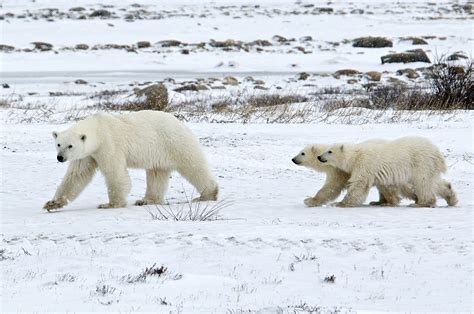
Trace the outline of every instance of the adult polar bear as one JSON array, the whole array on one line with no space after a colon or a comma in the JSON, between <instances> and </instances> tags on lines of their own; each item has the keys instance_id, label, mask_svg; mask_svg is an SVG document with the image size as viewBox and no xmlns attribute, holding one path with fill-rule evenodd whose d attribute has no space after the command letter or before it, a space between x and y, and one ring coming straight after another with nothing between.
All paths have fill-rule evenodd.
<instances>
[{"instance_id":1,"label":"adult polar bear","mask_svg":"<svg viewBox=\"0 0 474 314\"><path fill-rule=\"evenodd\" d=\"M127 203L126 199L131 187L130 179L127 168L139 168L146 169L146 177L147 185L145 197L135 203L136 205L157 204L164 202L164 197L167 187L171 171L177 171L191 183L200 194L198 201L217 200L218 186L214 177L211 172L203 152L198 141L189 128L171 114L154 111L141 111L125 115L118 116L106 113L98 113L79 122L71 128L59 133L53 132L57 150L57 159L61 162L71 161L68 170L53 199L45 204L43 208L50 210L63 207L78 196L91 181L97 169L105 176L108 193L109 203L100 205L99 208L110 208L125 207Z\"/></svg>"},{"instance_id":2,"label":"adult polar bear","mask_svg":"<svg viewBox=\"0 0 474 314\"><path fill-rule=\"evenodd\" d=\"M331 147L324 153L318 156L319 161L339 169L349 174L348 191L344 199L337 205L345 207L362 205L367 196L370 188L374 185L396 190L404 186L410 186L413 194L412 198L417 202L412 206L423 207L435 207L437 194L445 199L450 206L456 205L457 197L450 184L441 178L441 174L447 171L445 159L437 147L428 140L421 137L404 137L396 140L384 142L368 141L357 144L337 144Z\"/></svg>"}]
</instances>

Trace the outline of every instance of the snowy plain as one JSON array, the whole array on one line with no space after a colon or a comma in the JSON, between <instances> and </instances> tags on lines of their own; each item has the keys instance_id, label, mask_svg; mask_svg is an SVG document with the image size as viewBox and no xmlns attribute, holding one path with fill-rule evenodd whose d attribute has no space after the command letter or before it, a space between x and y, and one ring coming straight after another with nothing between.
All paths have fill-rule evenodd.
<instances>
[{"instance_id":1,"label":"snowy plain","mask_svg":"<svg viewBox=\"0 0 474 314\"><path fill-rule=\"evenodd\" d=\"M157 208L131 206L119 209L96 209L97 205L106 202L106 187L100 173L76 201L53 214L41 210L44 203L52 197L68 165L57 163L51 131L66 129L72 122L44 121L22 124L20 117L33 111L0 107L1 132L0 247L1 287L0 312L101 312L268 313L413 311L422 312L471 312L473 307L473 188L474 180L473 113L459 112L398 121L361 119L362 123L312 123L292 124L188 123L203 145L221 187L220 198L230 204L219 212L218 220L201 222L153 220L151 214ZM122 18L136 1L101 1L120 16L112 19L56 19L4 18L0 43L26 49L35 40L54 44L53 51L0 53L1 82L11 86L0 90L1 100L15 100L19 104L46 104L60 110L65 106L94 104L91 94L104 90L131 89L146 81L161 81L169 76L179 81L234 75L242 85L203 93L229 93L242 88L243 78L249 75L263 79L271 92L276 85L284 90L310 90L317 87L349 86L346 81L325 75L344 68L354 68L362 72L378 70L388 77L401 68L427 66L422 64L380 64L380 55L416 48L399 39L406 36L435 36L425 49L430 57L460 51L472 56L472 20L467 13L449 10L454 4L465 5L466 1L365 1L320 3L315 6L333 7L335 14L305 15L305 2L262 1L257 9L251 1L138 1L144 9L162 14L164 18L126 21ZM305 207L303 199L314 194L324 183L324 176L294 165L290 159L307 144L366 140L375 137L391 139L407 135L425 136L437 144L446 157L449 168L446 179L451 182L461 202L455 207L448 207L439 199L437 208L410 208L408 200L395 208L363 207L359 208ZM156 52L154 42L171 38L190 43L211 40L270 40L275 35L297 38L310 35L314 39L305 46L312 54L295 53L291 48L276 45L262 52L199 50L184 56L177 47ZM1 13L12 12L15 16L52 7L67 12L71 6L83 6L89 11L103 7L94 1L37 0L33 2L4 0ZM154 46L132 53L121 50L72 51L60 49L78 44L130 44L147 39ZM194 190L181 176L173 175L167 196L172 208L179 209ZM394 48L358 49L342 41L368 35L393 38ZM129 204L142 197L145 190L145 171L131 170L132 186ZM162 276L149 276L143 280L132 280L154 265L168 268ZM302 70L312 74L308 81L297 81L293 78ZM85 79L88 85L73 84L76 79ZM194 97L194 91L173 96ZM367 202L378 198L372 189ZM350 13L362 9L373 14ZM334 283L324 279L334 275ZM63 92L61 97L50 92Z\"/></svg>"}]
</instances>

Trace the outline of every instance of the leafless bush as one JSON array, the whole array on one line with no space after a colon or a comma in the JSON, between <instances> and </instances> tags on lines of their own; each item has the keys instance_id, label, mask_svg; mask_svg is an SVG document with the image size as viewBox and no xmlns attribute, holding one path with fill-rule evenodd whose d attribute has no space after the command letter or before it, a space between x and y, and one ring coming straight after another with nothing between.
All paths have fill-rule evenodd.
<instances>
[{"instance_id":1,"label":"leafless bush","mask_svg":"<svg viewBox=\"0 0 474 314\"><path fill-rule=\"evenodd\" d=\"M100 296L104 296L112 294L114 294L116 290L117 289L109 285L97 285L96 288L95 293Z\"/></svg>"},{"instance_id":2,"label":"leafless bush","mask_svg":"<svg viewBox=\"0 0 474 314\"><path fill-rule=\"evenodd\" d=\"M459 66L447 61L445 57L441 57L434 66L430 68L430 86L433 92L433 97L441 107L432 109L465 109L470 110L474 109L474 83L473 70L474 64L472 59L468 60L465 66Z\"/></svg>"},{"instance_id":3,"label":"leafless bush","mask_svg":"<svg viewBox=\"0 0 474 314\"><path fill-rule=\"evenodd\" d=\"M335 275L329 275L325 277L323 281L326 283L335 283L336 278Z\"/></svg>"},{"instance_id":4,"label":"leafless bush","mask_svg":"<svg viewBox=\"0 0 474 314\"><path fill-rule=\"evenodd\" d=\"M140 282L145 282L148 278L153 277L160 278L165 277L172 280L180 280L183 276L180 274L173 274L169 272L167 268L163 266L157 267L155 262L151 267L146 267L143 271L136 275L129 274L122 277L122 281L130 284L134 284Z\"/></svg>"},{"instance_id":5,"label":"leafless bush","mask_svg":"<svg viewBox=\"0 0 474 314\"><path fill-rule=\"evenodd\" d=\"M175 205L167 204L164 205L160 204L154 205L153 208L148 208L147 210L153 220L190 221L211 221L219 219L219 213L222 209L232 205L232 202L223 200L215 202L209 202L193 201L193 194L189 197L185 192L186 202L184 203Z\"/></svg>"},{"instance_id":6,"label":"leafless bush","mask_svg":"<svg viewBox=\"0 0 474 314\"><path fill-rule=\"evenodd\" d=\"M207 221L218 220L220 210L231 205L232 203L227 201L210 202L194 202L190 201L180 205L175 209L171 204L161 205L155 205L154 210L148 209L148 212L153 220L161 220L184 221Z\"/></svg>"}]
</instances>

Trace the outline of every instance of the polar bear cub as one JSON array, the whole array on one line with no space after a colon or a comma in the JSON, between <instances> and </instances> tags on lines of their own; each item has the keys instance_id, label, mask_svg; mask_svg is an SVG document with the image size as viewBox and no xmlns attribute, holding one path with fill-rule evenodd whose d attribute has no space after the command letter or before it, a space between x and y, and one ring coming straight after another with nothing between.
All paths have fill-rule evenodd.
<instances>
[{"instance_id":1,"label":"polar bear cub","mask_svg":"<svg viewBox=\"0 0 474 314\"><path fill-rule=\"evenodd\" d=\"M436 195L443 197L451 207L457 204L457 197L450 184L441 178L441 174L447 171L445 159L437 147L428 140L421 137L404 137L393 141L381 142L368 141L357 144L335 144L317 158L322 162L337 168L350 174L346 197L336 205L344 207L359 206L366 200L370 188L374 185L397 190L404 186L411 187L412 198L416 200L413 206L422 207L436 207Z\"/></svg>"},{"instance_id":2,"label":"polar bear cub","mask_svg":"<svg viewBox=\"0 0 474 314\"><path fill-rule=\"evenodd\" d=\"M104 175L107 187L109 203L101 205L98 208L109 208L124 207L128 204L126 200L131 188L131 183L127 168L138 168L145 169L147 186L144 198L137 201L135 205L156 204L163 203L171 171L177 171L193 185L200 194L196 201L216 200L218 195L218 185L210 169L198 140L189 128L171 114L154 111L142 111L120 116L104 113L100 113L90 116L63 132L53 132L57 151L57 161L62 162L70 161L68 169L52 200L45 203L44 208L49 210L63 207L77 197L91 181L97 169Z\"/></svg>"},{"instance_id":3,"label":"polar bear cub","mask_svg":"<svg viewBox=\"0 0 474 314\"><path fill-rule=\"evenodd\" d=\"M329 164L320 162L317 157L327 151L331 145L327 144L309 144L295 156L292 160L296 165L303 166L322 173L326 173L326 179L322 188L318 191L314 197L307 198L304 200L304 204L309 207L321 206L335 200L341 193L346 186L349 179L349 174Z\"/></svg>"},{"instance_id":4,"label":"polar bear cub","mask_svg":"<svg viewBox=\"0 0 474 314\"><path fill-rule=\"evenodd\" d=\"M326 181L322 188L318 191L314 197L306 198L303 202L309 207L321 206L335 200L341 194L343 190L347 188L350 175L340 169L318 160L318 156L327 151L331 146L331 144L310 144L298 153L292 160L296 165L303 166L322 173L326 173ZM379 193L379 200L370 203L371 205L386 206L397 206L401 200L401 196L413 199L413 194L409 186L403 186L398 189L391 187L381 186L377 186ZM369 140L374 143L385 143L388 141L381 139Z\"/></svg>"}]
</instances>

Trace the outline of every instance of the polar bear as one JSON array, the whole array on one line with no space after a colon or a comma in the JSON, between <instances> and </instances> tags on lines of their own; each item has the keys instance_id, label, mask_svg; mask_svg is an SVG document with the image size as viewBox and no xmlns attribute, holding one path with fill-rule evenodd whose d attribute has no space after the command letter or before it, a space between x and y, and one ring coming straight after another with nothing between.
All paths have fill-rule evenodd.
<instances>
[{"instance_id":1,"label":"polar bear","mask_svg":"<svg viewBox=\"0 0 474 314\"><path fill-rule=\"evenodd\" d=\"M445 199L450 206L457 205L457 197L450 184L441 178L441 174L447 171L445 159L437 147L428 140L421 137L404 137L393 141L381 142L368 141L357 144L335 144L317 158L318 160L350 174L348 184L347 193L343 200L335 205L343 207L360 206L367 197L369 191L372 186L382 187L396 194L403 188L410 197L416 201L412 206L421 207L435 207L437 194Z\"/></svg>"},{"instance_id":2,"label":"polar bear","mask_svg":"<svg viewBox=\"0 0 474 314\"><path fill-rule=\"evenodd\" d=\"M304 204L309 207L321 206L335 200L341 193L346 186L349 179L349 174L341 170L326 163L321 162L316 158L327 150L332 145L326 144L309 144L295 156L291 161L297 165L303 166L322 173L326 173L326 180L322 188L318 191L314 197L309 197L304 200Z\"/></svg>"},{"instance_id":3,"label":"polar bear","mask_svg":"<svg viewBox=\"0 0 474 314\"><path fill-rule=\"evenodd\" d=\"M322 173L326 173L326 181L322 188L318 191L314 197L306 198L303 203L309 207L321 206L335 200L341 194L343 190L347 188L350 175L340 169L318 160L318 156L327 151L331 145L329 144L310 144L298 153L292 160L296 165L303 166ZM370 203L371 205L386 206L397 206L401 200L401 196L408 198L414 199L410 186L402 186L399 188L384 186L377 186L379 193L379 200ZM386 140L379 139L369 140L374 143L386 143Z\"/></svg>"},{"instance_id":4,"label":"polar bear","mask_svg":"<svg viewBox=\"0 0 474 314\"><path fill-rule=\"evenodd\" d=\"M100 205L99 208L110 208L125 207L127 203L126 199L131 188L131 184L127 168L138 168L145 169L147 186L144 198L137 201L135 205L159 204L164 202L164 198L171 172L176 170L193 185L200 194L196 201L216 200L218 195L218 185L209 167L198 140L187 126L169 113L154 111L140 111L121 116L104 113L100 113L90 116L63 132L53 132L57 151L57 161L62 162L70 161L68 169L52 200L43 205L45 209L50 210L62 207L76 198L91 181L97 169L105 176L108 193L109 203Z\"/></svg>"}]
</instances>

